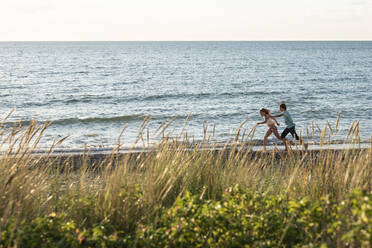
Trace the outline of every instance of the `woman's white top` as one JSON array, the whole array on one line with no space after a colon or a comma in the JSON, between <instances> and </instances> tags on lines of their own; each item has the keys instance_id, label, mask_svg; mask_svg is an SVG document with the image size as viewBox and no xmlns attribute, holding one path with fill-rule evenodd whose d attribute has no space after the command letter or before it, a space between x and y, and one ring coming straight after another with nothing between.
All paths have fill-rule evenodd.
<instances>
[{"instance_id":1,"label":"woman's white top","mask_svg":"<svg viewBox=\"0 0 372 248\"><path fill-rule=\"evenodd\" d=\"M275 125L275 121L271 118L269 118L271 117L267 118L267 120L266 124L269 126Z\"/></svg>"}]
</instances>

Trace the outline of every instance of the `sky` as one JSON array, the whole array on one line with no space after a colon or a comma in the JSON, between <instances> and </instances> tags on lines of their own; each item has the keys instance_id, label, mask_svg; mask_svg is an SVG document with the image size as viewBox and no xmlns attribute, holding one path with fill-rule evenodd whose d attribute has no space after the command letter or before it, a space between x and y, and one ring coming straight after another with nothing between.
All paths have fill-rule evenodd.
<instances>
[{"instance_id":1,"label":"sky","mask_svg":"<svg viewBox=\"0 0 372 248\"><path fill-rule=\"evenodd\" d=\"M355 40L372 40L372 0L0 0L0 41L96 41L183 40Z\"/></svg>"}]
</instances>

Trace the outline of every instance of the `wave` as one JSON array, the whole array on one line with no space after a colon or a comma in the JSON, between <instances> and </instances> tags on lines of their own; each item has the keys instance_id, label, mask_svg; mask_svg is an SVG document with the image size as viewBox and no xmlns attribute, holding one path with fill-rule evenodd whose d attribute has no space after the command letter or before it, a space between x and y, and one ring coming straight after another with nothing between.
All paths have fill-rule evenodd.
<instances>
[{"instance_id":1,"label":"wave","mask_svg":"<svg viewBox=\"0 0 372 248\"><path fill-rule=\"evenodd\" d=\"M77 103L81 102L84 103L93 102L101 100L109 100L114 98L111 96L92 95L87 95L80 98L76 98L70 99L61 100L62 103L69 104Z\"/></svg>"},{"instance_id":2,"label":"wave","mask_svg":"<svg viewBox=\"0 0 372 248\"><path fill-rule=\"evenodd\" d=\"M172 94L166 93L149 95L135 96L137 95L127 96L124 95L119 97L110 95L85 95L77 96L73 98L67 98L53 99L47 100L43 102L38 101L34 101L24 102L21 107L41 107L48 106L48 108L56 104L69 105L73 105L81 103L90 103L99 104L102 100L106 103L115 103L115 104L123 102L127 103L130 102L146 101L151 102L162 100L177 99L182 99L186 100L193 99L209 99L228 98L232 98L253 96L260 96L276 94L280 94L280 91L238 91L236 92L229 92L213 93L209 92L203 93L176 93Z\"/></svg>"},{"instance_id":3,"label":"wave","mask_svg":"<svg viewBox=\"0 0 372 248\"><path fill-rule=\"evenodd\" d=\"M163 94L153 95L141 97L134 97L127 99L129 98L125 99L128 101L132 100L152 101L164 99L181 98L194 98L198 99L205 98L212 98L231 97L235 97L254 96L258 96L267 95L278 94L281 92L277 91L271 91L273 92L265 91L258 91L246 92L243 91L239 92L233 92L211 93L193 93L171 94Z\"/></svg>"},{"instance_id":4,"label":"wave","mask_svg":"<svg viewBox=\"0 0 372 248\"><path fill-rule=\"evenodd\" d=\"M141 114L125 115L121 116L103 117L76 118L69 118L53 120L46 120L40 121L36 120L38 124L42 124L50 122L52 125L56 125L63 126L77 124L92 124L123 123L133 121L143 121L147 116L152 120L158 120L160 121L176 119L179 120L186 120L188 117L191 118L200 116L200 114L194 113L196 114L182 115L175 115L171 116L163 115L158 115L154 116ZM30 125L33 120L20 120L18 121L8 121L1 124L9 126L19 125L24 126Z\"/></svg>"},{"instance_id":5,"label":"wave","mask_svg":"<svg viewBox=\"0 0 372 248\"><path fill-rule=\"evenodd\" d=\"M143 119L143 116L139 115L127 115L123 116L118 116L103 118L105 117L100 117L82 118L84 119L76 118L70 118L57 120L52 122L53 124L60 125L76 124L81 123L85 124L96 123L111 123L127 121L135 120L139 120Z\"/></svg>"},{"instance_id":6,"label":"wave","mask_svg":"<svg viewBox=\"0 0 372 248\"><path fill-rule=\"evenodd\" d=\"M48 101L40 102L24 102L23 105L27 107L34 107L32 106L39 107L47 106L49 107L54 104L63 104L67 105L79 103L87 103L94 102L102 100L106 100L115 99L111 96L104 96L96 95L98 96L92 95L88 95L84 96L80 97L82 98L78 98L58 99L53 99Z\"/></svg>"},{"instance_id":7,"label":"wave","mask_svg":"<svg viewBox=\"0 0 372 248\"><path fill-rule=\"evenodd\" d=\"M72 74L89 74L89 71L75 71L77 72L72 72Z\"/></svg>"},{"instance_id":8,"label":"wave","mask_svg":"<svg viewBox=\"0 0 372 248\"><path fill-rule=\"evenodd\" d=\"M77 124L108 123L116 123L120 122L137 120L141 120L145 117L142 115L126 115L124 116L117 116L104 118L104 117L79 118L71 118L52 120L43 121L39 121L37 122L43 124L49 122L50 122L54 125L58 125L62 126L66 125ZM17 121L10 121L3 123L7 126L18 125L26 126L31 124L32 120L21 120Z\"/></svg>"},{"instance_id":9,"label":"wave","mask_svg":"<svg viewBox=\"0 0 372 248\"><path fill-rule=\"evenodd\" d=\"M337 83L352 82L355 80L367 80L369 79L363 76L350 76L348 77L339 77L333 78L323 77L319 77L307 79L305 80L309 82L328 83ZM329 85L329 87L333 87L333 85Z\"/></svg>"},{"instance_id":10,"label":"wave","mask_svg":"<svg viewBox=\"0 0 372 248\"><path fill-rule=\"evenodd\" d=\"M197 97L195 98L209 97L213 95L214 94L208 93L196 93L198 94L192 93L184 93L180 94L158 94L141 97L135 97L127 99L127 100L131 100L150 101L154 101L163 99L182 98Z\"/></svg>"}]
</instances>

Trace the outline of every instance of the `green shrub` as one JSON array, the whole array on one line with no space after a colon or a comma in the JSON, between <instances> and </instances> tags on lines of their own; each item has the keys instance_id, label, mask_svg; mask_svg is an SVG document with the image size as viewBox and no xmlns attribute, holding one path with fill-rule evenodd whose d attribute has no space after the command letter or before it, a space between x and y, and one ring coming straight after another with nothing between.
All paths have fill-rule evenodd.
<instances>
[{"instance_id":1,"label":"green shrub","mask_svg":"<svg viewBox=\"0 0 372 248\"><path fill-rule=\"evenodd\" d=\"M325 196L313 202L306 197L299 199L288 199L280 195L276 196L246 191L237 186L226 190L221 200L206 200L186 192L182 198L178 198L170 208L164 209L150 221L139 224L136 232L129 233L119 226L115 226L109 221L102 220L87 228L81 223L77 223L64 214L57 215L53 213L48 216L39 217L29 222L24 221L18 224L13 220L9 222L6 229L1 232L1 246L34 247L244 247L288 247L301 246L312 247L329 246L370 247L371 241L372 225L370 219L372 215L372 194L364 191L356 190L339 204Z\"/></svg>"},{"instance_id":2,"label":"green shrub","mask_svg":"<svg viewBox=\"0 0 372 248\"><path fill-rule=\"evenodd\" d=\"M65 216L57 216L54 213L47 217L39 217L29 223L23 222L22 221L14 231L14 222L8 225L7 229L1 233L1 241L0 243L2 247L16 246L17 247L97 247L126 247L129 235L123 235L122 231L115 230L109 223L97 224L89 230L77 228L78 224L73 221L67 221Z\"/></svg>"},{"instance_id":3,"label":"green shrub","mask_svg":"<svg viewBox=\"0 0 372 248\"><path fill-rule=\"evenodd\" d=\"M271 196L263 194L254 194L234 188L225 193L221 201L210 200L204 201L187 193L182 199L178 198L173 207L164 211L159 220L152 225L143 227L138 237L141 241L141 246L156 247L236 247L249 246L253 247L310 246L335 246L339 244L368 247L370 245L371 225L368 218L371 218L371 194L362 193L356 190L341 206L325 197L316 201L311 201L306 197L298 200L294 199L285 200L280 196ZM350 210L353 215L348 215Z\"/></svg>"}]
</instances>

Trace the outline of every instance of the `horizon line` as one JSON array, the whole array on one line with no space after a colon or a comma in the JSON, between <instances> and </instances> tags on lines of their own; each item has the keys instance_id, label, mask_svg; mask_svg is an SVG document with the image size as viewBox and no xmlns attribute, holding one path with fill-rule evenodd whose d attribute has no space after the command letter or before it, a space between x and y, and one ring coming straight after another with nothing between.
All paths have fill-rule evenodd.
<instances>
[{"instance_id":1,"label":"horizon line","mask_svg":"<svg viewBox=\"0 0 372 248\"><path fill-rule=\"evenodd\" d=\"M321 39L307 40L298 40L292 39L284 40L277 39L279 40L0 40L0 42L338 42L371 42L372 40L362 39L359 40L355 39L329 39L319 40Z\"/></svg>"}]
</instances>

